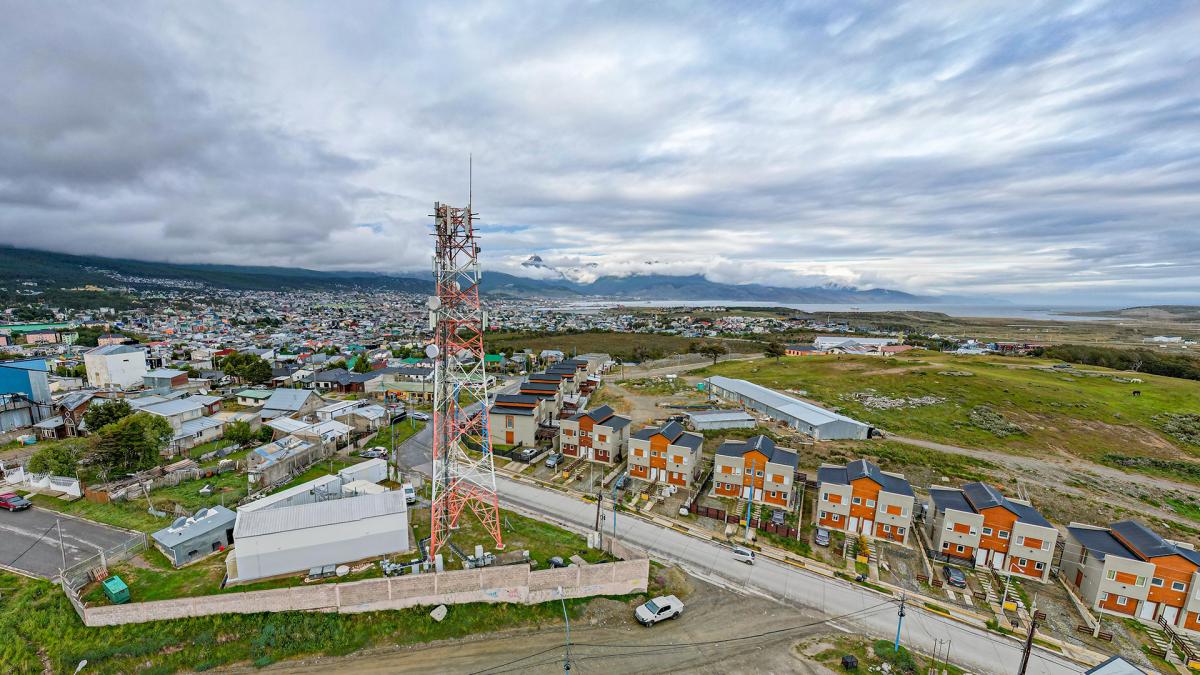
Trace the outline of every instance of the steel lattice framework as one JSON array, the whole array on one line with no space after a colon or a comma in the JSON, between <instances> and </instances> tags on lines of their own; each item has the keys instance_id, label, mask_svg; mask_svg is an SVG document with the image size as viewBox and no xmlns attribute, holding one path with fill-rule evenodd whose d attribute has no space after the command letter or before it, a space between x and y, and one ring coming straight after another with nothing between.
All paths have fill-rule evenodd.
<instances>
[{"instance_id":1,"label":"steel lattice framework","mask_svg":"<svg viewBox=\"0 0 1200 675\"><path fill-rule=\"evenodd\" d=\"M433 483L429 556L431 560L449 540L464 510L469 507L494 539L496 548L503 549L487 408L488 394L483 336L484 319L479 300L479 247L476 240L471 207L461 208L435 203L434 213L436 242L434 264L436 295L430 302L433 313L436 346L433 427Z\"/></svg>"}]
</instances>

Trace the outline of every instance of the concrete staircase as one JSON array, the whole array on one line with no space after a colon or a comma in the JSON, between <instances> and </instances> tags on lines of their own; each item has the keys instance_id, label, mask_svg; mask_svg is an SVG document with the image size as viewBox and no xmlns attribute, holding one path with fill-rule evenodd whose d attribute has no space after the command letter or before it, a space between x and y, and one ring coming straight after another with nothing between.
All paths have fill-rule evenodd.
<instances>
[{"instance_id":1,"label":"concrete staircase","mask_svg":"<svg viewBox=\"0 0 1200 675\"><path fill-rule=\"evenodd\" d=\"M973 571L975 576L986 595L986 600L989 605L999 606L1000 602L1000 598L997 594L993 583L993 579L990 570L986 570L982 568L977 568Z\"/></svg>"}]
</instances>

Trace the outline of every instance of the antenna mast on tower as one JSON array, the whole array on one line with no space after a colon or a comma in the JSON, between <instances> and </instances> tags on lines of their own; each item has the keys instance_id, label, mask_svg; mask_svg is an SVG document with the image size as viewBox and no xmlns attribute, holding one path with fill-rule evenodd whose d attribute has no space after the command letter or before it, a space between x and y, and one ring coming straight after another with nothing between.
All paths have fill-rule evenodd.
<instances>
[{"instance_id":1,"label":"antenna mast on tower","mask_svg":"<svg viewBox=\"0 0 1200 675\"><path fill-rule=\"evenodd\" d=\"M431 560L449 540L464 510L469 508L493 538L497 549L503 548L488 418L488 394L483 337L484 319L479 300L479 252L470 204L464 209L435 202L435 246L434 269L436 294L430 301L435 337L427 352L435 363L433 430L433 483L429 555Z\"/></svg>"}]
</instances>

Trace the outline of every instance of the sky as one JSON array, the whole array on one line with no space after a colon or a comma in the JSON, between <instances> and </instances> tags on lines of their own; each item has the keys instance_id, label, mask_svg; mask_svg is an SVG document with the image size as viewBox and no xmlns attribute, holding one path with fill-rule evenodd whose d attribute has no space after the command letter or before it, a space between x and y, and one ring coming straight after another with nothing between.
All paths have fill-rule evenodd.
<instances>
[{"instance_id":1,"label":"sky","mask_svg":"<svg viewBox=\"0 0 1200 675\"><path fill-rule=\"evenodd\" d=\"M1200 303L1200 2L1154 2L566 2L58 2L0 1L0 243L77 253L159 260L428 273L432 203L466 203L470 156L485 268L535 276L556 273L521 266L531 254L575 276L701 273L718 282L805 286L827 283L1070 304Z\"/></svg>"}]
</instances>

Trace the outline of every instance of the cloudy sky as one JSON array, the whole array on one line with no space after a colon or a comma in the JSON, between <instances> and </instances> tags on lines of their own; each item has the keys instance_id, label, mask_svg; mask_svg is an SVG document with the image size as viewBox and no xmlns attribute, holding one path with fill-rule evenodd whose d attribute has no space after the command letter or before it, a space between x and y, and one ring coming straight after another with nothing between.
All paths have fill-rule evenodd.
<instances>
[{"instance_id":1,"label":"cloudy sky","mask_svg":"<svg viewBox=\"0 0 1200 675\"><path fill-rule=\"evenodd\" d=\"M1200 302L1200 3L1163 1L849 3L547 2L416 3L374 2L0 2L0 243L120 257L385 271L428 270L431 204L467 201L467 156L474 155L474 203L482 217L485 267L513 272L532 253L559 267L599 273L704 273L716 281L802 285L829 282L930 293L961 293L1085 303Z\"/></svg>"}]
</instances>

